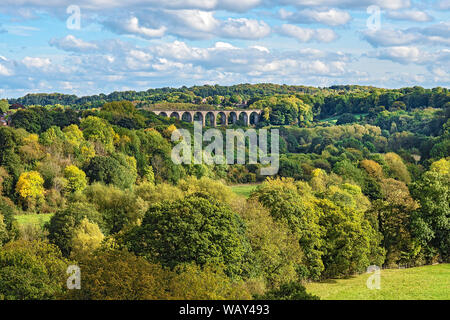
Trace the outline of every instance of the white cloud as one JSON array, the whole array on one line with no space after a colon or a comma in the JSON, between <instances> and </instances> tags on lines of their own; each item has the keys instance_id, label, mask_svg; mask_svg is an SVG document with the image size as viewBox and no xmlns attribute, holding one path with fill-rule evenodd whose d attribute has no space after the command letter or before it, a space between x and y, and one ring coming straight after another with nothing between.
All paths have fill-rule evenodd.
<instances>
[{"instance_id":1,"label":"white cloud","mask_svg":"<svg viewBox=\"0 0 450 320\"><path fill-rule=\"evenodd\" d=\"M3 76L9 76L13 75L13 72L7 68L7 67L2 64L0 64L0 75Z\"/></svg>"},{"instance_id":2,"label":"white cloud","mask_svg":"<svg viewBox=\"0 0 450 320\"><path fill-rule=\"evenodd\" d=\"M423 11L415 10L406 10L404 11L387 11L387 17L396 20L403 20L419 22L428 22L433 20L433 17L431 16L427 13Z\"/></svg>"},{"instance_id":3,"label":"white cloud","mask_svg":"<svg viewBox=\"0 0 450 320\"><path fill-rule=\"evenodd\" d=\"M58 48L69 51L74 51L85 52L94 50L98 49L98 47L95 43L86 42L80 39L78 39L72 35L67 35L67 36L61 39L53 39L49 41L49 44Z\"/></svg>"},{"instance_id":4,"label":"white cloud","mask_svg":"<svg viewBox=\"0 0 450 320\"><path fill-rule=\"evenodd\" d=\"M397 10L395 9L408 8L411 4L410 0L281 0L281 3L291 5L302 7L327 7L332 6L342 8L365 8L371 5L377 5L383 8ZM275 0L274 3L278 3Z\"/></svg>"},{"instance_id":5,"label":"white cloud","mask_svg":"<svg viewBox=\"0 0 450 320\"><path fill-rule=\"evenodd\" d=\"M440 22L440 23L421 28L411 28L403 30L382 29L375 31L367 31L363 33L364 38L371 44L376 47L381 46L398 46L411 44L442 45L450 46L450 22Z\"/></svg>"},{"instance_id":6,"label":"white cloud","mask_svg":"<svg viewBox=\"0 0 450 320\"><path fill-rule=\"evenodd\" d=\"M22 62L26 67L31 68L36 68L40 69L49 67L51 63L50 60L51 59L45 58L34 57L30 57L26 56L22 61Z\"/></svg>"},{"instance_id":7,"label":"white cloud","mask_svg":"<svg viewBox=\"0 0 450 320\"><path fill-rule=\"evenodd\" d=\"M294 38L301 42L308 42L312 41L323 42L330 42L336 40L338 37L334 31L330 29L313 29L303 28L293 25L287 24L283 24L279 30L279 33L286 36Z\"/></svg>"},{"instance_id":8,"label":"white cloud","mask_svg":"<svg viewBox=\"0 0 450 320\"><path fill-rule=\"evenodd\" d=\"M127 20L125 25L122 18L115 18L116 20L108 20L103 24L112 31L121 34L123 33L132 34L149 38L151 36L163 36L163 34L169 34L188 39L210 39L214 37L250 40L263 38L269 35L271 31L270 27L265 21L245 18L229 18L224 20L216 18L214 11L186 10L172 10L154 11L145 13ZM159 33L153 32L144 34L142 31L143 27L137 27L137 22L145 24L155 24L160 25L159 29ZM135 26L132 28L127 26L131 25Z\"/></svg>"},{"instance_id":9,"label":"white cloud","mask_svg":"<svg viewBox=\"0 0 450 320\"><path fill-rule=\"evenodd\" d=\"M139 24L139 21L137 17L132 17L126 21L125 22L122 26L122 30L121 28L122 33L129 34L134 34L139 35L145 38L151 38L162 37L166 31L166 27L163 26L157 29L148 28L143 26Z\"/></svg>"},{"instance_id":10,"label":"white cloud","mask_svg":"<svg viewBox=\"0 0 450 320\"><path fill-rule=\"evenodd\" d=\"M249 48L253 48L263 52L270 53L270 50L267 48L263 46L255 45L256 46L252 46Z\"/></svg>"},{"instance_id":11,"label":"white cloud","mask_svg":"<svg viewBox=\"0 0 450 320\"><path fill-rule=\"evenodd\" d=\"M381 50L372 56L382 59L386 59L401 63L407 63L418 62L419 60L424 58L424 54L416 47L400 46L396 46L398 47L394 47L386 48Z\"/></svg>"},{"instance_id":12,"label":"white cloud","mask_svg":"<svg viewBox=\"0 0 450 320\"><path fill-rule=\"evenodd\" d=\"M306 9L296 12L288 11L284 9L280 9L279 14L281 18L290 22L295 23L309 24L310 23L319 23L331 26L335 26L344 25L348 23L351 19L351 15L347 12L332 8L333 9L323 10L319 11L319 10Z\"/></svg>"},{"instance_id":13,"label":"white cloud","mask_svg":"<svg viewBox=\"0 0 450 320\"><path fill-rule=\"evenodd\" d=\"M252 20L244 18L235 19L230 18L222 23L220 34L223 36L232 38L249 39L257 39L262 38L270 34L271 29L268 24L263 21Z\"/></svg>"},{"instance_id":14,"label":"white cloud","mask_svg":"<svg viewBox=\"0 0 450 320\"><path fill-rule=\"evenodd\" d=\"M168 11L171 15L175 17L185 26L193 30L202 32L207 33L213 32L220 24L218 20L214 17L214 13L205 11L195 10L174 10Z\"/></svg>"}]
</instances>

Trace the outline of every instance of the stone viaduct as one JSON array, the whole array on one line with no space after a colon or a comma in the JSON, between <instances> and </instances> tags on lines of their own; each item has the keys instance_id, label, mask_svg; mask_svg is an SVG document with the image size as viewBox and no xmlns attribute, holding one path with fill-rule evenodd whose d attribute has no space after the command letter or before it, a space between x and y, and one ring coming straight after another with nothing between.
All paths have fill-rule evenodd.
<instances>
[{"instance_id":1,"label":"stone viaduct","mask_svg":"<svg viewBox=\"0 0 450 320\"><path fill-rule=\"evenodd\" d=\"M262 114L262 110L256 109L249 109L245 110L201 110L203 111L195 110L149 110L158 115L168 117L174 117L181 121L193 122L193 120L202 122L203 127L207 125L215 127L219 120L218 124L224 126L236 123L236 122L241 119L246 126L257 124ZM209 123L205 122L209 117Z\"/></svg>"}]
</instances>

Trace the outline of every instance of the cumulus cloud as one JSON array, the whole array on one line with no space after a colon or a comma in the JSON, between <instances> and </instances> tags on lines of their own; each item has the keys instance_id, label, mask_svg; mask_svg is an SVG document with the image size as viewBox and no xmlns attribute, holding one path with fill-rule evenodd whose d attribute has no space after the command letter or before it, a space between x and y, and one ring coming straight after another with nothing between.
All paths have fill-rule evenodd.
<instances>
[{"instance_id":1,"label":"cumulus cloud","mask_svg":"<svg viewBox=\"0 0 450 320\"><path fill-rule=\"evenodd\" d=\"M328 7L351 8L365 8L371 5L376 5L382 8L397 10L397 9L406 8L410 7L411 3L410 0L281 0L281 3L300 7L310 7L314 6L319 7Z\"/></svg>"},{"instance_id":2,"label":"cumulus cloud","mask_svg":"<svg viewBox=\"0 0 450 320\"><path fill-rule=\"evenodd\" d=\"M262 38L270 34L271 29L268 24L263 21L260 21L243 18L235 19L229 18L222 23L219 34L225 37L247 39L257 39Z\"/></svg>"},{"instance_id":3,"label":"cumulus cloud","mask_svg":"<svg viewBox=\"0 0 450 320\"><path fill-rule=\"evenodd\" d=\"M271 28L265 21L245 18L229 18L225 20L215 18L215 12L198 10L185 10L175 10L151 11L139 14L139 18L135 17L128 19L117 17L115 21L109 20L103 23L107 28L113 32L121 34L125 33L148 38L155 36L161 37L164 34L169 34L188 39L209 39L215 37L242 39L259 39L267 36L271 33ZM143 30L143 27L138 27L138 21L146 24L155 23L161 26L159 29Z\"/></svg>"},{"instance_id":4,"label":"cumulus cloud","mask_svg":"<svg viewBox=\"0 0 450 320\"><path fill-rule=\"evenodd\" d=\"M319 23L331 26L335 26L344 25L348 23L351 19L351 15L347 12L332 8L327 10L320 10L305 9L300 11L294 12L288 11L282 8L279 12L280 19L286 20L292 23L299 23L306 24L315 23Z\"/></svg>"},{"instance_id":5,"label":"cumulus cloud","mask_svg":"<svg viewBox=\"0 0 450 320\"><path fill-rule=\"evenodd\" d=\"M397 46L398 47L393 47L382 49L377 52L369 54L370 56L375 57L381 59L389 60L405 64L415 62L419 62L419 60L424 58L424 53L420 51L417 47Z\"/></svg>"},{"instance_id":6,"label":"cumulus cloud","mask_svg":"<svg viewBox=\"0 0 450 320\"><path fill-rule=\"evenodd\" d=\"M426 51L415 46L397 46L395 47L382 48L368 53L367 56L373 58L392 61L404 65L420 65L425 67L431 74L437 75L442 70L447 70L450 63L450 49L445 49L433 51ZM446 80L442 79L440 80L444 81Z\"/></svg>"},{"instance_id":7,"label":"cumulus cloud","mask_svg":"<svg viewBox=\"0 0 450 320\"><path fill-rule=\"evenodd\" d=\"M59 39L50 39L49 44L63 50L70 51L86 52L93 51L98 49L98 45L93 43L86 42L73 36L74 35L67 35L66 37Z\"/></svg>"},{"instance_id":8,"label":"cumulus cloud","mask_svg":"<svg viewBox=\"0 0 450 320\"><path fill-rule=\"evenodd\" d=\"M85 10L94 10L98 11L112 9L135 8L152 8L175 9L195 9L211 11L212 10L224 10L236 12L243 12L259 6L272 7L276 7L282 4L304 7L322 7L329 6L344 8L362 8L371 5L377 5L383 8L392 9L408 8L411 4L410 0L241 0L237 1L233 0L172 0L168 1L152 0L131 0L127 1L113 0L108 1L102 0L80 0L75 3ZM0 6L9 8L20 7L33 7L43 9L64 9L68 6L74 4L72 0L51 0L3 0ZM448 0L440 0L444 2Z\"/></svg>"},{"instance_id":9,"label":"cumulus cloud","mask_svg":"<svg viewBox=\"0 0 450 320\"><path fill-rule=\"evenodd\" d=\"M298 82L302 78L303 82L316 77L331 77L344 78L355 73L347 64L349 60L347 55L319 50L297 50L278 52L271 52L268 48L258 45L239 47L227 42L219 41L208 47L191 46L182 41L175 41L143 47L127 43L119 46L115 40L103 41L83 41L85 45L90 44L99 48L94 51L79 51L71 45L64 48L72 54L57 59L35 56L28 56L20 61L11 61L12 65L16 65L15 69L8 68L5 72L6 61L0 60L0 77L15 73L15 81L22 83L20 88L29 87L34 89L43 87L43 82L60 90L74 92L84 90L83 94L91 91L90 85L100 91L122 90L127 86L137 91L141 86L182 85L213 83L231 84L238 82L262 82L280 80ZM103 79L92 84L92 79Z\"/></svg>"},{"instance_id":10,"label":"cumulus cloud","mask_svg":"<svg viewBox=\"0 0 450 320\"><path fill-rule=\"evenodd\" d=\"M369 53L361 44L361 54L351 53L359 44L354 32L348 28L354 14L358 23L367 17L366 8L370 5L379 5L383 10L383 17L410 22L428 22L433 19L427 11L439 18L435 10L449 9L449 0L418 5L410 0L174 0L167 1L153 0L81 0L76 3L82 10L82 32L55 37L46 27L42 31L48 35L30 41L27 48L21 48L23 41L18 36L34 35L41 25L63 25L68 16L66 9L74 1L64 0L2 0L0 10L8 19L8 25L0 29L7 29L8 47L0 58L0 77L4 94L16 90L23 93L46 90L85 94L121 90L141 90L149 87L176 86L211 83L232 84L243 82L266 82L307 84L324 86L339 83L352 83L376 85L403 86L416 79L420 85L431 84L445 85L448 81L448 69L450 53L448 49L434 50L450 45L449 22L429 24L410 24L410 28L389 29L390 24L383 22L381 30L356 33L374 47ZM108 39L90 41L99 30L99 26L124 37L112 36ZM40 42L38 51L33 50L37 42L42 40L58 50L47 50ZM339 27L339 35L349 41L332 42L339 37L332 27ZM291 38L280 44L279 37L269 37L272 33ZM351 41L357 41L347 53L345 46ZM395 72L388 68L389 63L396 63ZM43 19L26 23L21 23L25 19ZM15 61L13 52L23 52ZM152 40L148 42L137 41L136 37Z\"/></svg>"},{"instance_id":11,"label":"cumulus cloud","mask_svg":"<svg viewBox=\"0 0 450 320\"><path fill-rule=\"evenodd\" d=\"M164 25L160 27L155 29L144 26L139 23L139 19L133 16L123 21L107 21L106 24L115 32L119 34L124 34L137 35L147 39L156 38L162 37L165 33L167 29Z\"/></svg>"},{"instance_id":12,"label":"cumulus cloud","mask_svg":"<svg viewBox=\"0 0 450 320\"><path fill-rule=\"evenodd\" d=\"M166 11L168 12L182 24L186 27L192 30L204 33L210 33L214 31L220 24L218 20L214 17L214 13L205 11L197 10L177 10L175 11Z\"/></svg>"},{"instance_id":13,"label":"cumulus cloud","mask_svg":"<svg viewBox=\"0 0 450 320\"><path fill-rule=\"evenodd\" d=\"M7 68L7 67L0 63L0 75L3 76L9 76L13 75L13 72Z\"/></svg>"},{"instance_id":14,"label":"cumulus cloud","mask_svg":"<svg viewBox=\"0 0 450 320\"><path fill-rule=\"evenodd\" d=\"M49 58L31 57L26 56L22 61L22 62L26 67L31 68L36 68L40 69L48 67L51 63Z\"/></svg>"},{"instance_id":15,"label":"cumulus cloud","mask_svg":"<svg viewBox=\"0 0 450 320\"><path fill-rule=\"evenodd\" d=\"M410 28L403 30L381 29L374 31L367 31L363 33L363 37L371 44L376 47L381 46L398 46L411 44L442 45L450 45L450 22L441 22L437 24L422 28Z\"/></svg>"},{"instance_id":16,"label":"cumulus cloud","mask_svg":"<svg viewBox=\"0 0 450 320\"><path fill-rule=\"evenodd\" d=\"M290 37L294 38L301 42L309 42L313 41L320 42L325 42L325 43L333 41L338 38L337 34L331 29L316 29L302 28L294 25L288 24L283 24L278 30L279 34Z\"/></svg>"},{"instance_id":17,"label":"cumulus cloud","mask_svg":"<svg viewBox=\"0 0 450 320\"><path fill-rule=\"evenodd\" d=\"M135 8L137 7L144 8L183 9L190 9L211 10L224 9L229 11L242 12L257 6L263 1L259 0L241 0L238 2L231 0L172 0L168 1L152 0L131 0L127 1L113 0L108 1L102 0L79 0L76 4L85 10L101 11L103 10L114 9ZM75 3L72 0L61 0L57 1L39 0L3 0L0 6L11 8L16 7L34 7L42 9L64 9Z\"/></svg>"},{"instance_id":18,"label":"cumulus cloud","mask_svg":"<svg viewBox=\"0 0 450 320\"><path fill-rule=\"evenodd\" d=\"M404 11L387 11L387 17L391 19L398 20L402 20L420 22L428 22L433 20L434 18L431 16L426 12L417 10L406 10Z\"/></svg>"}]
</instances>

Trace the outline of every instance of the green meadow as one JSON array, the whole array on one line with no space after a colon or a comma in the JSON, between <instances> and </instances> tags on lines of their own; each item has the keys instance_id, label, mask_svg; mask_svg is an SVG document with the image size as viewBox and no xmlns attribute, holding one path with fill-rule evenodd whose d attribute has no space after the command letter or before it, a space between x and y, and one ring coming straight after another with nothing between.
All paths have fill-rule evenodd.
<instances>
[{"instance_id":1,"label":"green meadow","mask_svg":"<svg viewBox=\"0 0 450 320\"><path fill-rule=\"evenodd\" d=\"M405 269L389 269L381 270L380 277L380 289L368 289L366 283L368 279L372 274L363 274L346 279L332 279L318 283L314 282L306 285L307 292L316 295L325 300L450 300L450 264L441 264Z\"/></svg>"}]
</instances>

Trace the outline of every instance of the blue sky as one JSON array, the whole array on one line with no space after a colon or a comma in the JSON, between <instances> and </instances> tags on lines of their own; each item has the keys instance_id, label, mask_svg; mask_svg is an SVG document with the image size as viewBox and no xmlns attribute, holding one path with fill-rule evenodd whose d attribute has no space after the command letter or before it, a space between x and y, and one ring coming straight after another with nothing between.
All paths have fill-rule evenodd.
<instances>
[{"instance_id":1,"label":"blue sky","mask_svg":"<svg viewBox=\"0 0 450 320\"><path fill-rule=\"evenodd\" d=\"M327 86L338 84L355 84L394 88L416 85L427 87L450 86L450 0L428 1L398 0L237 0L131 0L127 1L113 0L1 0L0 8L0 98L10 98L38 92L61 92L80 96L126 90L144 90L154 87L213 84L230 85L240 83L253 83L268 82L300 85ZM380 19L377 25L378 11Z\"/></svg>"}]
</instances>

